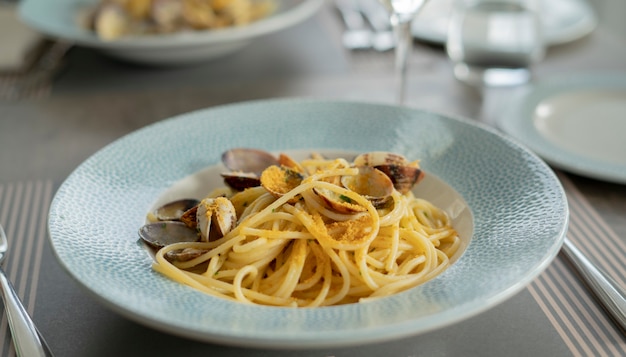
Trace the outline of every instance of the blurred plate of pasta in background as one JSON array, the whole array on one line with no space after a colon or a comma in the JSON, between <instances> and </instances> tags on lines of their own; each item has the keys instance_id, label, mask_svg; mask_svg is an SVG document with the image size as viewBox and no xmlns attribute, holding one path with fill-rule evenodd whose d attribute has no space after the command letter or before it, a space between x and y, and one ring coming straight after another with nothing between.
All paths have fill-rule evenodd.
<instances>
[{"instance_id":1,"label":"blurred plate of pasta in background","mask_svg":"<svg viewBox=\"0 0 626 357\"><path fill-rule=\"evenodd\" d=\"M324 0L225 0L221 1L191 0L24 0L19 3L19 13L22 20L28 25L46 35L78 45L93 48L113 57L136 63L155 65L181 65L209 60L235 52L243 48L256 38L289 28L312 16L321 6ZM221 4L216 7L208 4Z\"/></svg>"},{"instance_id":2,"label":"blurred plate of pasta in background","mask_svg":"<svg viewBox=\"0 0 626 357\"><path fill-rule=\"evenodd\" d=\"M243 346L281 348L311 348L358 345L396 339L442 328L485 311L520 291L546 268L559 251L566 229L568 213L564 192L557 178L546 164L532 153L493 130L468 120L402 107L366 103L299 99L282 99L245 102L196 111L153 124L121 138L96 153L77 168L60 187L50 208L49 229L52 246L60 263L73 278L99 301L127 318L158 330L196 340ZM414 194L430 201L448 214L462 241L462 247L448 268L428 282L390 296L358 303L310 308L280 307L249 304L212 296L169 279L152 269L153 260L138 242L138 230L146 222L146 215L154 206L172 199L206 191L221 183L213 174L223 152L234 147L256 148L276 153L285 152L299 156L316 151L329 156L339 156L376 151L394 152L419 161L426 177L414 187Z\"/></svg>"}]
</instances>

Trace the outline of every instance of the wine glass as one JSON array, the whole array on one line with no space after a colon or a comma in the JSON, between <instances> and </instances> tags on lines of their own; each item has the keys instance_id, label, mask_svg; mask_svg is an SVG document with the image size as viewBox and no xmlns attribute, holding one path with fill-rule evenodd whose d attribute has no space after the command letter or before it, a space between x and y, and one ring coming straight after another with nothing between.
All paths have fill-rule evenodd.
<instances>
[{"instance_id":1,"label":"wine glass","mask_svg":"<svg viewBox=\"0 0 626 357\"><path fill-rule=\"evenodd\" d=\"M396 36L395 61L395 77L397 89L397 100L398 104L404 104L406 93L407 61L413 46L413 39L411 33L411 24L413 19L428 0L379 0L389 12L390 22Z\"/></svg>"}]
</instances>

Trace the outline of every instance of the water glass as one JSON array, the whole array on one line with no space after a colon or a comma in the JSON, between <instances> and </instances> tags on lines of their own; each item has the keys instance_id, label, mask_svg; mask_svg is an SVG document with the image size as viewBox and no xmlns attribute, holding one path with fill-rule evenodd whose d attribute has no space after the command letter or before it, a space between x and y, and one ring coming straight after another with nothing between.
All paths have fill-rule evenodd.
<instances>
[{"instance_id":1,"label":"water glass","mask_svg":"<svg viewBox=\"0 0 626 357\"><path fill-rule=\"evenodd\" d=\"M452 63L455 77L464 82L475 85L496 86L509 86L523 84L531 80L531 66L544 58L545 46L540 15L540 0L454 0L448 31L446 50Z\"/></svg>"}]
</instances>

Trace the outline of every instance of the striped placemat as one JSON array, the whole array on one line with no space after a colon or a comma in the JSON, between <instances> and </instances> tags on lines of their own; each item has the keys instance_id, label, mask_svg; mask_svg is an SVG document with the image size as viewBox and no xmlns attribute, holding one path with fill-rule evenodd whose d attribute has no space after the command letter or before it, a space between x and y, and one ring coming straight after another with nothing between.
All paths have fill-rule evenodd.
<instances>
[{"instance_id":1,"label":"striped placemat","mask_svg":"<svg viewBox=\"0 0 626 357\"><path fill-rule=\"evenodd\" d=\"M571 267L566 257L561 254L534 282L529 285L528 289L574 356L626 356L626 336L608 316ZM564 174L559 177L566 191L570 212L570 220L568 230L569 239L594 262L604 270L620 284L626 287L626 244L624 240L620 240L614 232L598 214L583 195Z\"/></svg>"},{"instance_id":2,"label":"striped placemat","mask_svg":"<svg viewBox=\"0 0 626 357\"><path fill-rule=\"evenodd\" d=\"M0 71L0 100L17 101L26 99L30 100L47 98L51 93L53 85L53 81L58 72L64 68L65 62L65 55L71 49L72 45L67 43L49 40L43 40L33 54L33 59L25 67L18 70L8 72Z\"/></svg>"},{"instance_id":3,"label":"striped placemat","mask_svg":"<svg viewBox=\"0 0 626 357\"><path fill-rule=\"evenodd\" d=\"M566 257L559 255L555 260L528 288L540 308L545 314L574 356L626 356L626 337L609 318L570 267ZM54 192L53 182L46 180L0 184L0 220L10 240L9 255L4 267L29 313L34 311L43 246L47 236L47 215ZM560 176L568 196L571 217L568 233L569 238L595 262L621 284L626 284L626 243L620 240L566 176ZM3 307L0 319L0 352L2 356L15 356Z\"/></svg>"},{"instance_id":4,"label":"striped placemat","mask_svg":"<svg viewBox=\"0 0 626 357\"><path fill-rule=\"evenodd\" d=\"M54 194L52 181L32 181L4 184L0 183L0 220L9 241L9 249L3 267L9 279L13 284L27 311L33 316L35 305L44 243L47 238L47 217L51 200ZM0 355L5 356L16 356L14 350L6 316L2 307L0 319Z\"/></svg>"}]
</instances>

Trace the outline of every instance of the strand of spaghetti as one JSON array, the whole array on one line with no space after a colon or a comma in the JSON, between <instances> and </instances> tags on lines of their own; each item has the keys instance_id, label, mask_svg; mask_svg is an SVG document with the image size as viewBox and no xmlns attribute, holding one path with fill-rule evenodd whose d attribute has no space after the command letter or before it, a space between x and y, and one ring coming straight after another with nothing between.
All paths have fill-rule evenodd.
<instances>
[{"instance_id":1,"label":"strand of spaghetti","mask_svg":"<svg viewBox=\"0 0 626 357\"><path fill-rule=\"evenodd\" d=\"M269 193L265 193L250 204L244 208L243 212L239 215L238 224L240 224L250 217L255 216L269 205L275 201L275 197ZM237 211L237 207L235 206ZM262 217L265 218L265 216Z\"/></svg>"},{"instance_id":2,"label":"strand of spaghetti","mask_svg":"<svg viewBox=\"0 0 626 357\"><path fill-rule=\"evenodd\" d=\"M323 305L331 305L326 299L330 290L332 279L332 271L331 264L329 263L323 266L323 275L324 277L321 288L318 291L317 295L310 303L305 306L309 307L317 307Z\"/></svg>"},{"instance_id":3,"label":"strand of spaghetti","mask_svg":"<svg viewBox=\"0 0 626 357\"><path fill-rule=\"evenodd\" d=\"M395 264L397 260L400 242L400 232L399 227L397 224L393 226L392 231L390 249L385 265L385 269L388 273L394 271Z\"/></svg>"},{"instance_id":4,"label":"strand of spaghetti","mask_svg":"<svg viewBox=\"0 0 626 357\"><path fill-rule=\"evenodd\" d=\"M231 248L233 252L238 253L244 253L251 252L258 249L267 244L268 240L263 236L259 236L254 239L245 243L244 244L244 240L240 240L234 244Z\"/></svg>"},{"instance_id":5,"label":"strand of spaghetti","mask_svg":"<svg viewBox=\"0 0 626 357\"><path fill-rule=\"evenodd\" d=\"M323 167L330 170L331 169L343 168L350 167L351 164L344 158L338 158L331 160L329 160L320 156L321 157L306 159L301 162L301 165L306 168L310 168L315 171L310 172L312 174L316 172L318 168Z\"/></svg>"},{"instance_id":6,"label":"strand of spaghetti","mask_svg":"<svg viewBox=\"0 0 626 357\"><path fill-rule=\"evenodd\" d=\"M232 300L238 301L234 295L234 287L232 283L225 282L201 275L185 271L181 271L186 274L202 288L200 290L214 296L227 297ZM279 298L243 287L240 289L250 300L267 305L284 306L293 306L293 301L290 299L285 299Z\"/></svg>"},{"instance_id":7,"label":"strand of spaghetti","mask_svg":"<svg viewBox=\"0 0 626 357\"><path fill-rule=\"evenodd\" d=\"M225 260L225 256L221 256L220 255L216 256L213 256L209 261L209 263L206 270L203 274L203 275L208 276L215 276L216 274L223 264Z\"/></svg>"},{"instance_id":8,"label":"strand of spaghetti","mask_svg":"<svg viewBox=\"0 0 626 357\"><path fill-rule=\"evenodd\" d=\"M280 211L273 211L275 212L270 212L266 214L258 221L256 223L253 227L258 227L264 225L265 223L278 224L282 222L286 223L289 222L298 224L299 223L293 215L286 212ZM244 228L250 228L251 226L245 224ZM253 212L253 214L258 214L261 212ZM290 205L286 204L283 208ZM275 198L272 196L273 200Z\"/></svg>"},{"instance_id":9,"label":"strand of spaghetti","mask_svg":"<svg viewBox=\"0 0 626 357\"><path fill-rule=\"evenodd\" d=\"M237 300L232 296L222 292L220 290L213 287L209 287L190 276L187 271L178 269L173 266L161 265L154 262L153 267L154 270L171 279L180 283L191 287L207 294L229 300Z\"/></svg>"},{"instance_id":10,"label":"strand of spaghetti","mask_svg":"<svg viewBox=\"0 0 626 357\"><path fill-rule=\"evenodd\" d=\"M444 253L438 250L436 252L437 257L441 262L433 269L429 272L426 278L429 280L440 274L444 270L449 266L450 262L448 256Z\"/></svg>"},{"instance_id":11,"label":"strand of spaghetti","mask_svg":"<svg viewBox=\"0 0 626 357\"><path fill-rule=\"evenodd\" d=\"M367 265L376 269L381 270L385 269L386 266L385 263L375 258L370 254L366 254L365 258ZM386 256L388 256L389 250L387 250L387 252Z\"/></svg>"},{"instance_id":12,"label":"strand of spaghetti","mask_svg":"<svg viewBox=\"0 0 626 357\"><path fill-rule=\"evenodd\" d=\"M317 211L322 215L327 217L334 221L346 221L351 220L357 217L362 213L355 213L349 214L341 213L328 209L320 197L312 191L306 191L301 194L304 200L309 207L311 211Z\"/></svg>"},{"instance_id":13,"label":"strand of spaghetti","mask_svg":"<svg viewBox=\"0 0 626 357\"><path fill-rule=\"evenodd\" d=\"M354 251L339 250L337 254L348 271L351 276L355 277L352 283L354 285L357 281L362 283L362 278L360 274L359 268L354 258Z\"/></svg>"},{"instance_id":14,"label":"strand of spaghetti","mask_svg":"<svg viewBox=\"0 0 626 357\"><path fill-rule=\"evenodd\" d=\"M320 247L318 243L313 242L309 242L310 251L315 261L314 268L315 266L315 271L310 277L303 281L299 282L295 289L296 291L300 291L309 289L319 282L325 271L327 267L330 267L330 262L328 258L324 253ZM330 280L328 282L330 285Z\"/></svg>"},{"instance_id":15,"label":"strand of spaghetti","mask_svg":"<svg viewBox=\"0 0 626 357\"><path fill-rule=\"evenodd\" d=\"M282 258L285 262L285 264L280 264L277 269L266 272L266 276L262 282L262 287L265 292L272 295L276 295L278 291L282 285L288 277L289 273L289 269L291 268L290 264L287 264L289 261L288 257L285 257L285 252L281 253ZM295 283L297 284L297 280Z\"/></svg>"},{"instance_id":16,"label":"strand of spaghetti","mask_svg":"<svg viewBox=\"0 0 626 357\"><path fill-rule=\"evenodd\" d=\"M418 234L412 235L410 231L404 231L409 235L415 236L421 242L422 248L425 252L424 255L426 259L424 263L424 269L427 273L439 265L439 260L437 254L437 250L428 239L429 238ZM407 274L409 273L407 270Z\"/></svg>"},{"instance_id":17,"label":"strand of spaghetti","mask_svg":"<svg viewBox=\"0 0 626 357\"><path fill-rule=\"evenodd\" d=\"M176 243L168 245L162 248L157 252L156 256L162 256L168 252L180 249L190 248L203 249L208 249L207 252L198 257L185 262L177 262L176 266L181 269L187 269L198 265L208 260L212 257L216 255L222 254L229 250L234 244L241 240L245 239L245 236L237 236L216 247L211 247L210 243L201 242L185 243Z\"/></svg>"},{"instance_id":18,"label":"strand of spaghetti","mask_svg":"<svg viewBox=\"0 0 626 357\"><path fill-rule=\"evenodd\" d=\"M268 266L266 265L259 268L261 269L257 268L258 272L255 278L249 286L249 288L253 291L262 291L261 289L261 285L263 281L263 277L267 274L267 270Z\"/></svg>"},{"instance_id":19,"label":"strand of spaghetti","mask_svg":"<svg viewBox=\"0 0 626 357\"><path fill-rule=\"evenodd\" d=\"M248 299L242 288L241 284L244 278L249 275L254 277L258 274L258 270L253 266L245 266L239 270L235 276L233 283L233 289L236 299L242 302L250 304L253 302Z\"/></svg>"},{"instance_id":20,"label":"strand of spaghetti","mask_svg":"<svg viewBox=\"0 0 626 357\"><path fill-rule=\"evenodd\" d=\"M444 228L439 228L441 229L434 230L428 234L430 242L440 241L450 237L454 232L453 230Z\"/></svg>"},{"instance_id":21,"label":"strand of spaghetti","mask_svg":"<svg viewBox=\"0 0 626 357\"><path fill-rule=\"evenodd\" d=\"M416 274L407 276L403 279L392 282L389 283L377 290L372 293L368 298L378 298L388 296L407 289L407 288L412 287L418 285L427 281L423 275Z\"/></svg>"},{"instance_id":22,"label":"strand of spaghetti","mask_svg":"<svg viewBox=\"0 0 626 357\"><path fill-rule=\"evenodd\" d=\"M392 282L401 281L407 278L405 277L420 274L426 274L429 269L422 269L414 273L406 272L399 272L395 274L388 274L377 270L369 269L368 273L375 282L382 287ZM425 262L426 260L424 256L413 258L414 259L421 260ZM407 260L402 263L407 264L408 262Z\"/></svg>"},{"instance_id":23,"label":"strand of spaghetti","mask_svg":"<svg viewBox=\"0 0 626 357\"><path fill-rule=\"evenodd\" d=\"M406 197L401 195L399 192L394 190L391 196L393 203L393 209L381 216L380 217L380 227L392 225L400 221L405 214L407 209L407 201Z\"/></svg>"},{"instance_id":24,"label":"strand of spaghetti","mask_svg":"<svg viewBox=\"0 0 626 357\"><path fill-rule=\"evenodd\" d=\"M281 231L264 229L260 229L248 227L244 227L246 228L242 228L241 233L250 236L255 236L262 237L270 239L287 239L285 238L294 239L303 239L305 240L310 239L314 239L313 235L307 232L297 231Z\"/></svg>"},{"instance_id":25,"label":"strand of spaghetti","mask_svg":"<svg viewBox=\"0 0 626 357\"><path fill-rule=\"evenodd\" d=\"M233 206L237 208L238 216L244 215L245 210L250 208L252 203L256 201L263 196L272 196L261 186L257 186L238 192L230 197L230 199L233 204Z\"/></svg>"},{"instance_id":26,"label":"strand of spaghetti","mask_svg":"<svg viewBox=\"0 0 626 357\"><path fill-rule=\"evenodd\" d=\"M264 265L270 263L272 259L276 259L280 254L284 248L290 241L286 239L277 239L268 241L263 248L257 251L240 254L230 250L227 255L227 259L223 265L223 269L237 269L246 265L254 265L260 268Z\"/></svg>"},{"instance_id":27,"label":"strand of spaghetti","mask_svg":"<svg viewBox=\"0 0 626 357\"><path fill-rule=\"evenodd\" d=\"M431 203L423 199L415 198L412 202L411 207L416 217L420 224L426 228L438 228L449 224L449 220L446 214L442 215L438 209Z\"/></svg>"},{"instance_id":28,"label":"strand of spaghetti","mask_svg":"<svg viewBox=\"0 0 626 357\"><path fill-rule=\"evenodd\" d=\"M452 242L446 247L442 249L442 250L446 255L450 257L454 256L459 249L461 245L461 241L458 237L458 236L455 235L451 237Z\"/></svg>"},{"instance_id":29,"label":"strand of spaghetti","mask_svg":"<svg viewBox=\"0 0 626 357\"><path fill-rule=\"evenodd\" d=\"M324 305L333 305L337 303L343 299L347 294L349 290L351 281L350 275L346 267L342 262L338 255L333 249L326 247L322 246L325 252L330 258L339 272L342 280L342 285L339 291L333 296L329 297L324 301Z\"/></svg>"},{"instance_id":30,"label":"strand of spaghetti","mask_svg":"<svg viewBox=\"0 0 626 357\"><path fill-rule=\"evenodd\" d=\"M306 256L306 241L300 240L293 241L292 251L289 259L286 264L288 268L282 283L274 295L280 297L286 298L291 296L298 283L302 270Z\"/></svg>"},{"instance_id":31,"label":"strand of spaghetti","mask_svg":"<svg viewBox=\"0 0 626 357\"><path fill-rule=\"evenodd\" d=\"M375 282L372 278L370 274L371 270L368 266L366 259L369 247L368 246L355 250L355 258L357 265L359 269L359 274L364 283L373 291L377 290L379 288L379 284Z\"/></svg>"},{"instance_id":32,"label":"strand of spaghetti","mask_svg":"<svg viewBox=\"0 0 626 357\"><path fill-rule=\"evenodd\" d=\"M412 271L416 270L418 266L425 263L427 259L425 255L420 255L414 257L410 259L406 259L398 268L398 275L408 275ZM425 274L427 269L424 268L419 272Z\"/></svg>"}]
</instances>

